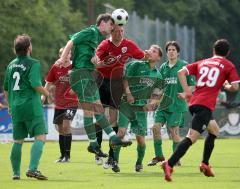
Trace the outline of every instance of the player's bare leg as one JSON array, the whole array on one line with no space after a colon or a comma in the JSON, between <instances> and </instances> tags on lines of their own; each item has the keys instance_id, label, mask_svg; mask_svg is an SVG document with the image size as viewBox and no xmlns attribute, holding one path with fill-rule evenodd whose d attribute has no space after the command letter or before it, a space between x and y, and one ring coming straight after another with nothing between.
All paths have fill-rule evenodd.
<instances>
[{"instance_id":1,"label":"player's bare leg","mask_svg":"<svg viewBox=\"0 0 240 189\"><path fill-rule=\"evenodd\" d=\"M214 143L216 138L219 134L219 129L218 125L215 120L211 120L209 123L207 128L208 134L205 140L203 155L203 159L199 167L201 172L203 172L204 175L208 177L214 177L214 172L212 170L210 165L209 164L209 160L211 156L212 152L214 148Z\"/></svg>"}]
</instances>

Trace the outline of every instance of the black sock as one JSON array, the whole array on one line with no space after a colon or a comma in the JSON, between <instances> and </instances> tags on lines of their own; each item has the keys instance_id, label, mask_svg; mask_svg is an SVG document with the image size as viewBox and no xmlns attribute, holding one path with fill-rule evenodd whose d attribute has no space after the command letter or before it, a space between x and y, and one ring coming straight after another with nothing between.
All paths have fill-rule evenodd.
<instances>
[{"instance_id":1,"label":"black sock","mask_svg":"<svg viewBox=\"0 0 240 189\"><path fill-rule=\"evenodd\" d=\"M188 149L192 144L192 143L191 139L190 139L186 137L187 138L185 138L180 142L172 155L168 161L169 166L172 167L176 164L187 151Z\"/></svg>"},{"instance_id":2,"label":"black sock","mask_svg":"<svg viewBox=\"0 0 240 189\"><path fill-rule=\"evenodd\" d=\"M60 134L59 135L59 145L61 156L62 157L64 157L65 153L65 136Z\"/></svg>"},{"instance_id":3,"label":"black sock","mask_svg":"<svg viewBox=\"0 0 240 189\"><path fill-rule=\"evenodd\" d=\"M68 134L66 134L65 137L65 155L69 157L70 158L71 147L72 139L72 134L70 133Z\"/></svg>"},{"instance_id":4,"label":"black sock","mask_svg":"<svg viewBox=\"0 0 240 189\"><path fill-rule=\"evenodd\" d=\"M203 159L202 162L208 165L209 164L209 160L212 153L214 147L214 143L216 138L216 136L210 133L208 133L208 135L205 140L203 155Z\"/></svg>"},{"instance_id":5,"label":"black sock","mask_svg":"<svg viewBox=\"0 0 240 189\"><path fill-rule=\"evenodd\" d=\"M114 156L114 155L112 147L109 145L109 158L110 156L113 160ZM118 127L113 127L113 129L117 135L118 129Z\"/></svg>"},{"instance_id":6,"label":"black sock","mask_svg":"<svg viewBox=\"0 0 240 189\"><path fill-rule=\"evenodd\" d=\"M102 128L97 124L95 124L96 134L97 141L100 147L101 147L102 141Z\"/></svg>"}]
</instances>

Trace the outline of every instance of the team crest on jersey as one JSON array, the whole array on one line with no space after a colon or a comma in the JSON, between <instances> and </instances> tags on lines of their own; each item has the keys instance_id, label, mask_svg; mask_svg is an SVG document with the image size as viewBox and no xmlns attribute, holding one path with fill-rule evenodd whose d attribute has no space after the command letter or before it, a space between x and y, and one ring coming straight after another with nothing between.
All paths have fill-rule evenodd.
<instances>
[{"instance_id":1,"label":"team crest on jersey","mask_svg":"<svg viewBox=\"0 0 240 189\"><path fill-rule=\"evenodd\" d=\"M126 53L127 51L127 47L122 47L121 51L123 52L121 53Z\"/></svg>"}]
</instances>

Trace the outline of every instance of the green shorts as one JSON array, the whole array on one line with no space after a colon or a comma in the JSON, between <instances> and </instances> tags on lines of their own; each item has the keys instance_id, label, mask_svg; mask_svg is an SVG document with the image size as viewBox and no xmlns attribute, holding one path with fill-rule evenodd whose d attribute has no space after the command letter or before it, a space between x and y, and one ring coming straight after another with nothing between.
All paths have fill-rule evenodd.
<instances>
[{"instance_id":1,"label":"green shorts","mask_svg":"<svg viewBox=\"0 0 240 189\"><path fill-rule=\"evenodd\" d=\"M34 137L40 135L47 134L48 132L47 126L46 125L45 120L43 116L38 116L40 117L36 117L32 120L23 121L19 122L13 122L13 139L16 140L21 140L29 136L32 137Z\"/></svg>"},{"instance_id":2,"label":"green shorts","mask_svg":"<svg viewBox=\"0 0 240 189\"><path fill-rule=\"evenodd\" d=\"M82 68L84 69L80 69L72 71L70 75L70 83L71 87L76 94L77 94L79 101L80 102L95 102L100 99L99 91L98 86L96 81L96 77L94 76L95 72L93 70Z\"/></svg>"},{"instance_id":3,"label":"green shorts","mask_svg":"<svg viewBox=\"0 0 240 189\"><path fill-rule=\"evenodd\" d=\"M129 122L130 124L130 131L136 135L141 136L146 136L147 134L147 112L139 111L137 112L136 113L136 118L138 122L138 123L131 121L126 117L123 113L119 112L118 124L119 128L128 128Z\"/></svg>"},{"instance_id":4,"label":"green shorts","mask_svg":"<svg viewBox=\"0 0 240 189\"><path fill-rule=\"evenodd\" d=\"M184 112L172 112L162 111L164 110L158 111L158 109L155 113L154 119L154 123L159 123L166 124L167 127L177 127L175 126L183 127L184 125Z\"/></svg>"}]
</instances>

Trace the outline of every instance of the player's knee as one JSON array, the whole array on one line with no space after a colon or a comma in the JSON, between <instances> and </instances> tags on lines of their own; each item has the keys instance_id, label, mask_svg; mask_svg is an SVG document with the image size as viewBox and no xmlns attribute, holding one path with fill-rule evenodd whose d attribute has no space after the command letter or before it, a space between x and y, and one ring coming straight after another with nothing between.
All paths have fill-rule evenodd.
<instances>
[{"instance_id":1,"label":"player's knee","mask_svg":"<svg viewBox=\"0 0 240 189\"><path fill-rule=\"evenodd\" d=\"M126 130L125 132L125 129L119 129L117 134L120 138L124 138L125 134Z\"/></svg>"},{"instance_id":2,"label":"player's knee","mask_svg":"<svg viewBox=\"0 0 240 189\"><path fill-rule=\"evenodd\" d=\"M136 136L137 142L140 146L144 146L145 142L145 137L143 136Z\"/></svg>"},{"instance_id":3,"label":"player's knee","mask_svg":"<svg viewBox=\"0 0 240 189\"><path fill-rule=\"evenodd\" d=\"M24 139L20 140L14 140L14 143L21 144L23 144L24 140Z\"/></svg>"},{"instance_id":4,"label":"player's knee","mask_svg":"<svg viewBox=\"0 0 240 189\"><path fill-rule=\"evenodd\" d=\"M154 124L154 126L152 128L153 135L154 139L160 139L161 137L161 125L159 124Z\"/></svg>"},{"instance_id":5,"label":"player's knee","mask_svg":"<svg viewBox=\"0 0 240 189\"><path fill-rule=\"evenodd\" d=\"M46 135L44 134L45 135L41 135L35 136L35 139L38 140L45 142L46 140Z\"/></svg>"},{"instance_id":6,"label":"player's knee","mask_svg":"<svg viewBox=\"0 0 240 189\"><path fill-rule=\"evenodd\" d=\"M207 127L208 132L216 136L216 137L219 136L219 128L217 122L215 120L211 120L208 125L208 129Z\"/></svg>"}]
</instances>

